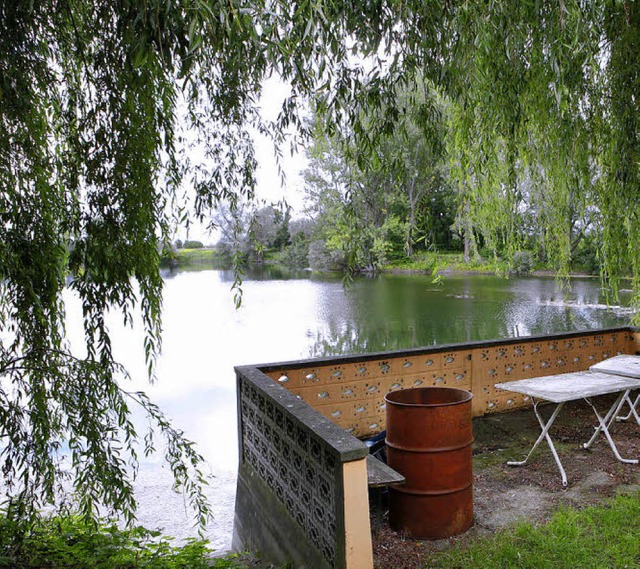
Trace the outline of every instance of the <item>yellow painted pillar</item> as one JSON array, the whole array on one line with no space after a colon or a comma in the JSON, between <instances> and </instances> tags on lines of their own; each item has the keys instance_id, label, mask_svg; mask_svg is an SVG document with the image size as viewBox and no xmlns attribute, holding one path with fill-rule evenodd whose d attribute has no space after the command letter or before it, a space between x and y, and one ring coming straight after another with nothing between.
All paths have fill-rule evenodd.
<instances>
[{"instance_id":1,"label":"yellow painted pillar","mask_svg":"<svg viewBox=\"0 0 640 569\"><path fill-rule=\"evenodd\" d=\"M369 508L366 458L354 461L343 463L344 503L345 538L345 565L347 569L373 569L373 558Z\"/></svg>"}]
</instances>

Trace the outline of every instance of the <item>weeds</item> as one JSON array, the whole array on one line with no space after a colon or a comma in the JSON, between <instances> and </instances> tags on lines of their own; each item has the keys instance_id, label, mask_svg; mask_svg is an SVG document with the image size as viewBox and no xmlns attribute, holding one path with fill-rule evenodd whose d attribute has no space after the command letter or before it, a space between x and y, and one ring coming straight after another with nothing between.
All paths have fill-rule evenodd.
<instances>
[{"instance_id":1,"label":"weeds","mask_svg":"<svg viewBox=\"0 0 640 569\"><path fill-rule=\"evenodd\" d=\"M171 538L163 537L158 532L139 527L120 529L115 524L105 523L98 525L87 524L78 518L68 517L54 517L41 519L26 533L16 540L16 525L5 517L0 516L0 567L23 568L72 569L141 569L145 568L162 569L230 569L244 567L235 554L221 558L213 558L205 540L190 539L181 545L172 545Z\"/></svg>"}]
</instances>

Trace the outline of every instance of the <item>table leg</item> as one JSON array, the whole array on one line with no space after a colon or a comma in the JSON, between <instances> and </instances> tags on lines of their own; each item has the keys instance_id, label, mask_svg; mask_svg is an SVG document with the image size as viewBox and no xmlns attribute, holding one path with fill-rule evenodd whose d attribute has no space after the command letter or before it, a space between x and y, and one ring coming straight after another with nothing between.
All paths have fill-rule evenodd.
<instances>
[{"instance_id":1,"label":"table leg","mask_svg":"<svg viewBox=\"0 0 640 569\"><path fill-rule=\"evenodd\" d=\"M640 417L635 409L640 401L640 394L638 394L634 402L632 402L628 394L625 394L624 400L629 404L630 408L629 413L625 416L616 416L616 421L628 421L632 415L640 426Z\"/></svg>"},{"instance_id":2,"label":"table leg","mask_svg":"<svg viewBox=\"0 0 640 569\"><path fill-rule=\"evenodd\" d=\"M602 430L608 430L609 428L619 413L624 404L626 398L627 400L629 391L626 391L620 394L607 413L604 419L601 420L600 416L588 397L584 399L593 409L599 421L599 425L595 428L595 432L587 443L583 444L583 448L588 450Z\"/></svg>"},{"instance_id":3,"label":"table leg","mask_svg":"<svg viewBox=\"0 0 640 569\"><path fill-rule=\"evenodd\" d=\"M592 408L598 420L599 424L590 440L582 446L587 450L596 439L600 432L604 432L608 442L617 459L621 462L631 464L638 464L638 459L625 459L621 457L615 444L609 432L609 427L614 419L618 414L625 401L629 399L629 389L619 396L610 408L603 419L589 398L584 399Z\"/></svg>"},{"instance_id":4,"label":"table leg","mask_svg":"<svg viewBox=\"0 0 640 569\"><path fill-rule=\"evenodd\" d=\"M551 451L562 476L562 482L563 486L567 486L567 477L549 433L550 429L564 405L564 402L559 403L546 424L538 411L537 407L538 403L533 399L533 406L534 412L542 429L541 433L526 457L523 461L508 461L507 464L511 466L521 466L526 464L533 453L543 439L546 439L548 445Z\"/></svg>"}]
</instances>

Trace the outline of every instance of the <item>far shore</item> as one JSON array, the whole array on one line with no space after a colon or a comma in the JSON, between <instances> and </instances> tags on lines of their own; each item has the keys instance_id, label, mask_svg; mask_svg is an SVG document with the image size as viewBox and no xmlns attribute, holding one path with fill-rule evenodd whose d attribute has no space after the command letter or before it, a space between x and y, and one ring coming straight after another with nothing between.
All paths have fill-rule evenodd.
<instances>
[{"instance_id":1,"label":"far shore","mask_svg":"<svg viewBox=\"0 0 640 569\"><path fill-rule=\"evenodd\" d=\"M551 278L560 276L552 269L538 268L514 270L501 260L489 260L482 259L465 262L461 253L430 253L417 256L414 260L391 264L385 266L375 271L362 271L363 274L373 272L377 272L389 274L418 274L435 276L434 278L450 276L472 276L477 275L510 277L515 276L547 277ZM164 268L181 269L209 266L216 268L230 268L230 263L219 251L214 245L201 248L193 249L176 249L172 258L163 258L160 265ZM276 253L272 256L267 254L261 263L248 263L249 266L284 266ZM568 279L598 279L601 275L578 270L567 274ZM340 271L319 271L304 267L286 267L295 270L306 270L320 273L325 272L334 274Z\"/></svg>"}]
</instances>

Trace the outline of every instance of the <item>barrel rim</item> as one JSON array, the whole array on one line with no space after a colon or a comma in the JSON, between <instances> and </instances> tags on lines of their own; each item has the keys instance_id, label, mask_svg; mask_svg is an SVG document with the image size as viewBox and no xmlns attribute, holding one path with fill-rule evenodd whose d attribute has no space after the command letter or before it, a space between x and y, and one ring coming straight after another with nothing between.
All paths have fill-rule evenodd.
<instances>
[{"instance_id":1,"label":"barrel rim","mask_svg":"<svg viewBox=\"0 0 640 569\"><path fill-rule=\"evenodd\" d=\"M425 387L401 389L387 393L384 398L385 402L395 406L414 408L432 408L443 407L462 404L470 402L474 394L467 390L451 387L427 386ZM440 403L417 403L394 401L390 396L411 391L434 391L432 390L445 391L454 391L465 395L459 400Z\"/></svg>"}]
</instances>

